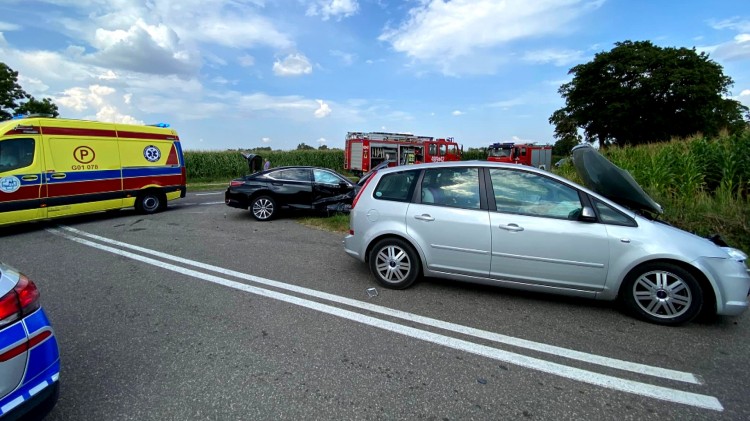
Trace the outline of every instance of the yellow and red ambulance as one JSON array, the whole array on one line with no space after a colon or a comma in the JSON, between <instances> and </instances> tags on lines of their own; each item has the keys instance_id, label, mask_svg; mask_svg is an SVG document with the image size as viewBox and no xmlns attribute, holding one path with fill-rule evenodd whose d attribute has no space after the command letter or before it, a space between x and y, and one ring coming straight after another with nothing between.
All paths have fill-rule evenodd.
<instances>
[{"instance_id":1,"label":"yellow and red ambulance","mask_svg":"<svg viewBox=\"0 0 750 421\"><path fill-rule=\"evenodd\" d=\"M182 151L177 133L163 124L151 126L121 124L43 117L30 117L0 122L0 226L10 224L130 207L147 214L163 210L168 201L184 197L186 192L186 175Z\"/></svg>"}]
</instances>

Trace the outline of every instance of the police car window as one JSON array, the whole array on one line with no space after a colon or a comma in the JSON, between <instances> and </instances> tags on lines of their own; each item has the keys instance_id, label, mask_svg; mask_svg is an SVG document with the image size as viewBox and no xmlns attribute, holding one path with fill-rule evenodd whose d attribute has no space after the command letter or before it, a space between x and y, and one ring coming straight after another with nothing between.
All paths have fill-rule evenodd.
<instances>
[{"instance_id":1,"label":"police car window","mask_svg":"<svg viewBox=\"0 0 750 421\"><path fill-rule=\"evenodd\" d=\"M35 143L34 139L10 139L0 142L0 172L5 172L30 166L33 162L34 158Z\"/></svg>"},{"instance_id":2,"label":"police car window","mask_svg":"<svg viewBox=\"0 0 750 421\"><path fill-rule=\"evenodd\" d=\"M610 206L594 198L594 205L598 211L600 223L615 225L638 226L633 219L627 216Z\"/></svg>"},{"instance_id":3,"label":"police car window","mask_svg":"<svg viewBox=\"0 0 750 421\"><path fill-rule=\"evenodd\" d=\"M420 189L420 194L422 203L427 204L468 209L480 209L479 180L479 173L478 168L446 168L430 169L426 170Z\"/></svg>"},{"instance_id":4,"label":"police car window","mask_svg":"<svg viewBox=\"0 0 750 421\"><path fill-rule=\"evenodd\" d=\"M313 170L314 178L316 183L327 184L338 184L344 181L339 177L332 173L328 171L315 169Z\"/></svg>"},{"instance_id":5,"label":"police car window","mask_svg":"<svg viewBox=\"0 0 750 421\"><path fill-rule=\"evenodd\" d=\"M578 194L576 190L553 179L536 174L518 170L498 169L491 169L490 174L497 212L565 219L575 219L582 207Z\"/></svg>"},{"instance_id":6,"label":"police car window","mask_svg":"<svg viewBox=\"0 0 750 421\"><path fill-rule=\"evenodd\" d=\"M410 200L419 172L418 170L410 170L383 175L378 184L373 192L373 198L380 200L385 200L407 202Z\"/></svg>"},{"instance_id":7,"label":"police car window","mask_svg":"<svg viewBox=\"0 0 750 421\"><path fill-rule=\"evenodd\" d=\"M287 169L274 172L270 174L271 177L279 180L298 181L311 181L309 170L305 169Z\"/></svg>"}]
</instances>

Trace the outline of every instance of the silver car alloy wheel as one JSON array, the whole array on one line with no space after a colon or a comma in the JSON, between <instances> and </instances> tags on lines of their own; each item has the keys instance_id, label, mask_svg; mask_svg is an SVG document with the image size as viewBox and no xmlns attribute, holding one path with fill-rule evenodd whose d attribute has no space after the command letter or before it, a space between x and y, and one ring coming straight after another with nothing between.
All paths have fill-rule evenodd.
<instances>
[{"instance_id":1,"label":"silver car alloy wheel","mask_svg":"<svg viewBox=\"0 0 750 421\"><path fill-rule=\"evenodd\" d=\"M657 270L642 274L633 285L632 293L636 303L642 310L651 316L662 319L674 319L687 312L693 302L690 288L682 278L669 271Z\"/></svg>"},{"instance_id":2,"label":"silver car alloy wheel","mask_svg":"<svg viewBox=\"0 0 750 421\"><path fill-rule=\"evenodd\" d=\"M409 257L406 251L395 245L388 245L380 250L377 255L375 264L378 275L386 282L399 282L408 277L412 267Z\"/></svg>"},{"instance_id":3,"label":"silver car alloy wheel","mask_svg":"<svg viewBox=\"0 0 750 421\"><path fill-rule=\"evenodd\" d=\"M274 205L268 198L262 198L255 201L253 205L252 211L256 218L263 220L270 218L274 211Z\"/></svg>"}]
</instances>

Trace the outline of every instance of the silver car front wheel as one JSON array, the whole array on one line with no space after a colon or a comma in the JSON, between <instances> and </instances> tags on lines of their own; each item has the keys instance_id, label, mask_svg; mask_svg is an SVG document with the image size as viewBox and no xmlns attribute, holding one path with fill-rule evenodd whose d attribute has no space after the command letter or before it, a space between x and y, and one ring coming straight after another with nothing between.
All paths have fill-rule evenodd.
<instances>
[{"instance_id":1,"label":"silver car front wheel","mask_svg":"<svg viewBox=\"0 0 750 421\"><path fill-rule=\"evenodd\" d=\"M703 295L700 285L692 274L678 266L667 263L656 263L642 266L630 275L624 286L624 302L636 315L645 320L660 324L675 325L684 323L692 319L700 312L703 302Z\"/></svg>"},{"instance_id":2,"label":"silver car front wheel","mask_svg":"<svg viewBox=\"0 0 750 421\"><path fill-rule=\"evenodd\" d=\"M395 238L386 238L378 242L371 250L369 257L369 262L371 271L379 284L387 288L396 289L403 289L408 287L415 282L420 272L420 264L418 256L411 245L401 239Z\"/></svg>"}]
</instances>

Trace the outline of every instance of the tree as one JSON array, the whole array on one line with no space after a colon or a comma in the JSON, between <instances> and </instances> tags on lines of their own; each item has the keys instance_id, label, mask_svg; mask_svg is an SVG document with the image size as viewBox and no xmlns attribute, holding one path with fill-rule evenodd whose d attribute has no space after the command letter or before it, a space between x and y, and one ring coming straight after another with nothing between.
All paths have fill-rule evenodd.
<instances>
[{"instance_id":1,"label":"tree","mask_svg":"<svg viewBox=\"0 0 750 421\"><path fill-rule=\"evenodd\" d=\"M298 145L296 149L299 150L311 150L315 148L313 147L308 145L303 142L299 144Z\"/></svg>"},{"instance_id":2,"label":"tree","mask_svg":"<svg viewBox=\"0 0 750 421\"><path fill-rule=\"evenodd\" d=\"M329 147L327 145L323 144L321 144L318 148L318 150L329 150Z\"/></svg>"},{"instance_id":3,"label":"tree","mask_svg":"<svg viewBox=\"0 0 750 421\"><path fill-rule=\"evenodd\" d=\"M697 53L695 49L658 47L647 41L626 41L616 43L612 51L597 53L592 61L573 67L568 73L573 75L572 81L562 85L558 91L566 101L566 105L553 113L549 120L555 127L555 137L570 143L581 127L587 142L597 141L602 145L616 144L628 145L667 140L674 137L685 137L698 133L712 136L724 129L734 132L743 130L749 117L748 108L729 98L729 88L733 83L732 79L724 74L721 66L710 59L706 53Z\"/></svg>"},{"instance_id":4,"label":"tree","mask_svg":"<svg viewBox=\"0 0 750 421\"><path fill-rule=\"evenodd\" d=\"M41 101L36 100L34 97L30 97L28 101L20 105L15 111L16 114L47 114L55 117L59 117L58 107L49 98L45 98Z\"/></svg>"},{"instance_id":5,"label":"tree","mask_svg":"<svg viewBox=\"0 0 750 421\"><path fill-rule=\"evenodd\" d=\"M14 71L4 63L0 63L0 120L7 120L18 114L31 114L36 113L45 114L49 114L55 117L59 115L58 108L49 98L45 98L41 101L36 100L35 98L24 91L18 83L18 72Z\"/></svg>"},{"instance_id":6,"label":"tree","mask_svg":"<svg viewBox=\"0 0 750 421\"><path fill-rule=\"evenodd\" d=\"M558 139L553 146L552 153L557 156L564 156L569 155L573 147L582 142L582 137L578 132L578 128L573 120L562 110L558 110L550 117L549 122L555 125L554 137Z\"/></svg>"}]
</instances>

